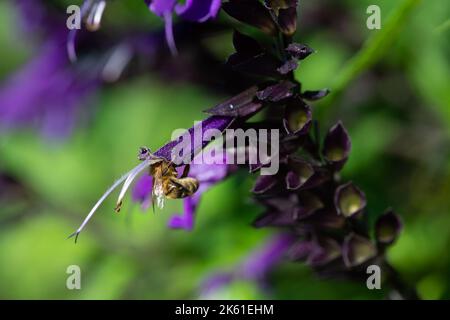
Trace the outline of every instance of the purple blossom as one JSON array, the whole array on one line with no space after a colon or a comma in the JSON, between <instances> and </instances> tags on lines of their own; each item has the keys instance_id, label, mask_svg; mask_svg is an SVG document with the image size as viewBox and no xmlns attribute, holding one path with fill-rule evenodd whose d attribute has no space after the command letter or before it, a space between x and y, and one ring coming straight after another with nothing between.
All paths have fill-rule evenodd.
<instances>
[{"instance_id":1,"label":"purple blossom","mask_svg":"<svg viewBox=\"0 0 450 320\"><path fill-rule=\"evenodd\" d=\"M58 137L66 135L72 130L77 108L94 92L98 85L97 79L87 72L68 66L68 59L64 47L62 39L53 39L42 45L36 56L20 70L7 79L0 91L0 122L5 128L32 123L38 123L46 136Z\"/></svg>"},{"instance_id":2,"label":"purple blossom","mask_svg":"<svg viewBox=\"0 0 450 320\"><path fill-rule=\"evenodd\" d=\"M143 55L149 65L155 58L157 49L165 42L159 33L133 33L121 38L104 36L96 40L96 59L92 59L88 50L80 59L75 59L75 33L66 29L65 13L56 11L53 7L40 0L18 0L15 4L22 19L25 35L37 42L32 58L21 68L2 82L0 89L0 127L5 130L23 126L37 126L46 137L56 138L65 137L71 132L78 118L84 111L84 107L89 106L89 101L104 84L115 82L120 79L123 72L132 58ZM82 12L87 18L101 9L100 3L104 0L88 0L83 3ZM81 45L86 48L92 40L93 32L83 33L77 38ZM98 18L93 18L92 23L98 22Z\"/></svg>"},{"instance_id":3,"label":"purple blossom","mask_svg":"<svg viewBox=\"0 0 450 320\"><path fill-rule=\"evenodd\" d=\"M145 2L152 12L164 19L165 25L165 30L167 43L173 55L176 55L177 51L173 34L173 13L175 13L182 18L188 21L197 22L204 22L209 19L216 17L221 5L221 0L188 0L183 4L178 4L176 0L145 0Z\"/></svg>"},{"instance_id":4,"label":"purple blossom","mask_svg":"<svg viewBox=\"0 0 450 320\"><path fill-rule=\"evenodd\" d=\"M135 187L133 188L132 197L133 201L141 203L141 205L144 210L148 208L150 206L151 202L152 178L150 175L143 175L136 183Z\"/></svg>"}]
</instances>

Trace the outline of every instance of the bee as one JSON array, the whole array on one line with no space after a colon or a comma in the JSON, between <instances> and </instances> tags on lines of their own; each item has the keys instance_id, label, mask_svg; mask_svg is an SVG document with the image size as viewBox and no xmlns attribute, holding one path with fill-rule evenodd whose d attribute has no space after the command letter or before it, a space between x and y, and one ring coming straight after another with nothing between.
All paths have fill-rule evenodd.
<instances>
[{"instance_id":1,"label":"bee","mask_svg":"<svg viewBox=\"0 0 450 320\"><path fill-rule=\"evenodd\" d=\"M199 184L198 179L187 177L189 170L189 165L186 165L180 177L178 177L178 173L174 164L164 158L158 157L151 153L151 151L147 148L144 147L140 149L138 157L141 160L146 160L150 162L150 174L152 177L152 203L157 205L159 208L163 208L165 199L181 199L192 195L198 190ZM120 210L120 204L116 209L116 211Z\"/></svg>"}]
</instances>

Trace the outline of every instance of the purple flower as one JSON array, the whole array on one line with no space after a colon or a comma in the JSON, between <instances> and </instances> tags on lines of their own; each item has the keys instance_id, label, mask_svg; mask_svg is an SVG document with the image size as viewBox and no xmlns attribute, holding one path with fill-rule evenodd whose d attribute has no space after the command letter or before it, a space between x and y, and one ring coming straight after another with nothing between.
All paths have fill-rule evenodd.
<instances>
[{"instance_id":1,"label":"purple flower","mask_svg":"<svg viewBox=\"0 0 450 320\"><path fill-rule=\"evenodd\" d=\"M141 203L141 205L143 209L147 209L151 203L151 195L153 179L150 175L144 175L137 181L135 187L133 188L132 197L133 201Z\"/></svg>"},{"instance_id":2,"label":"purple flower","mask_svg":"<svg viewBox=\"0 0 450 320\"><path fill-rule=\"evenodd\" d=\"M91 73L84 70L69 67L63 39L56 38L46 42L35 57L20 70L7 79L0 90L0 122L5 129L19 125L23 126L32 123L38 123L46 136L58 137L66 135L71 131L78 106L95 90L98 84L97 80Z\"/></svg>"},{"instance_id":3,"label":"purple flower","mask_svg":"<svg viewBox=\"0 0 450 320\"><path fill-rule=\"evenodd\" d=\"M79 112L79 108L92 94L98 87L100 83L96 66L83 64L71 65L69 61L65 47L68 32L66 28L64 15L53 11L42 1L26 0L17 0L16 6L24 21L23 27L27 35L40 36L42 41L33 58L18 71L5 80L0 89L0 121L1 127L7 129L21 126L38 125L46 136L53 137L65 136L73 130L74 121Z\"/></svg>"},{"instance_id":4,"label":"purple flower","mask_svg":"<svg viewBox=\"0 0 450 320\"><path fill-rule=\"evenodd\" d=\"M221 0L188 0L183 4L178 4L176 0L145 0L146 3L151 11L164 19L167 43L173 55L175 55L177 51L173 34L172 19L174 12L183 19L195 22L204 22L209 19L216 17L221 5Z\"/></svg>"}]
</instances>

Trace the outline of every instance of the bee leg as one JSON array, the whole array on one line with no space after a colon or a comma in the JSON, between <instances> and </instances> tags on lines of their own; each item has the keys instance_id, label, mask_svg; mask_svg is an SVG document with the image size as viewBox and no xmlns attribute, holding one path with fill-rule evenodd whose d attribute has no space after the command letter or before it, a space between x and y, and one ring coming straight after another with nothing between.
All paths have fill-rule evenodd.
<instances>
[{"instance_id":1,"label":"bee leg","mask_svg":"<svg viewBox=\"0 0 450 320\"><path fill-rule=\"evenodd\" d=\"M183 170L182 174L180 178L184 178L187 177L188 173L189 175L190 165L188 164L186 164Z\"/></svg>"}]
</instances>

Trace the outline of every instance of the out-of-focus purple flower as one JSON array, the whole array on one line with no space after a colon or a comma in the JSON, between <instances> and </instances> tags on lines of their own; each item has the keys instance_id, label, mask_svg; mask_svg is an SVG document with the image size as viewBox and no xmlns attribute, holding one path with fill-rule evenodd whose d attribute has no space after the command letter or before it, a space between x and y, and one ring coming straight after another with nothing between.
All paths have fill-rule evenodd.
<instances>
[{"instance_id":1,"label":"out-of-focus purple flower","mask_svg":"<svg viewBox=\"0 0 450 320\"><path fill-rule=\"evenodd\" d=\"M23 29L25 33L36 35L37 32L39 36L44 34L53 33L55 29L61 24L65 27L64 18L63 16L59 16L52 12L44 5L43 0L14 0L14 6L16 7L21 18L18 22Z\"/></svg>"},{"instance_id":2,"label":"out-of-focus purple flower","mask_svg":"<svg viewBox=\"0 0 450 320\"><path fill-rule=\"evenodd\" d=\"M164 19L167 43L173 55L175 55L177 51L173 34L173 13L175 13L182 18L189 21L198 22L204 22L211 18L215 18L221 6L221 0L188 0L183 4L178 4L177 0L145 0L145 2L152 12Z\"/></svg>"},{"instance_id":3,"label":"out-of-focus purple flower","mask_svg":"<svg viewBox=\"0 0 450 320\"><path fill-rule=\"evenodd\" d=\"M152 179L153 180L151 176L149 175L143 175L136 183L135 187L133 189L132 193L132 197L133 201L141 203L142 207L144 210L148 208L151 203Z\"/></svg>"},{"instance_id":4,"label":"out-of-focus purple flower","mask_svg":"<svg viewBox=\"0 0 450 320\"><path fill-rule=\"evenodd\" d=\"M30 123L38 124L42 128L44 135L52 137L58 137L66 135L71 131L78 107L96 88L98 84L97 79L89 72L69 67L63 39L52 39L42 46L38 55L15 74L9 78L0 90L0 122L3 128L13 127L19 125L26 125Z\"/></svg>"},{"instance_id":5,"label":"out-of-focus purple flower","mask_svg":"<svg viewBox=\"0 0 450 320\"><path fill-rule=\"evenodd\" d=\"M65 25L65 17L39 0L18 0L15 5L23 18L26 35L38 36L42 42L31 60L17 72L4 81L0 90L0 123L2 128L6 129L21 126L38 125L46 137L59 137L67 135L72 130L75 119L79 112L78 107L89 98L99 85L96 69L86 65L70 65L65 48L68 31Z\"/></svg>"},{"instance_id":6,"label":"out-of-focus purple flower","mask_svg":"<svg viewBox=\"0 0 450 320\"><path fill-rule=\"evenodd\" d=\"M271 239L260 249L251 254L239 268L238 273L239 276L246 279L252 279L258 281L262 281L267 276L269 271L273 269L274 266L280 262L294 241L294 237L287 234L280 234Z\"/></svg>"},{"instance_id":7,"label":"out-of-focus purple flower","mask_svg":"<svg viewBox=\"0 0 450 320\"><path fill-rule=\"evenodd\" d=\"M240 280L254 281L261 287L267 287L267 278L276 265L280 263L285 257L289 249L295 241L295 237L289 234L278 234L269 239L262 247L250 253L246 259L231 271L217 273L207 278L203 283L201 287L201 296L206 297L213 296L215 292L228 285L233 281Z\"/></svg>"},{"instance_id":8,"label":"out-of-focus purple flower","mask_svg":"<svg viewBox=\"0 0 450 320\"><path fill-rule=\"evenodd\" d=\"M94 60L87 49L80 59L75 59L75 42L70 36L74 30L67 30L65 14L41 0L17 0L15 4L24 24L25 36L36 42L36 49L30 61L2 82L0 89L0 127L5 130L22 126L31 126L40 128L46 137L61 138L71 132L78 117L83 111L82 107L88 105L88 101L102 85L120 80L131 58L145 56L145 61L150 65L155 58L157 50L164 42L164 37L159 33L132 33L122 38L105 35L96 41L96 51ZM83 5L82 12L86 24L98 23L106 0L86 0ZM93 33L82 33L78 40L83 48L93 40ZM72 49L67 52L67 46Z\"/></svg>"}]
</instances>

